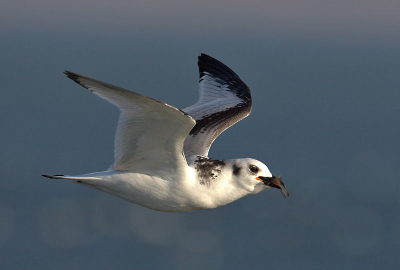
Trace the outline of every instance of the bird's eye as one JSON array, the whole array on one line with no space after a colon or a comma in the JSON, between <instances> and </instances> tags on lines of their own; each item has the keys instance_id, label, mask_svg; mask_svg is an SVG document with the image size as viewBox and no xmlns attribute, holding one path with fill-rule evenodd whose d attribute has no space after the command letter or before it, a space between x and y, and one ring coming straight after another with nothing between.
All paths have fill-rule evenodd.
<instances>
[{"instance_id":1,"label":"bird's eye","mask_svg":"<svg viewBox=\"0 0 400 270\"><path fill-rule=\"evenodd\" d=\"M250 165L249 168L251 172L256 173L260 170L259 169L258 167L254 165Z\"/></svg>"}]
</instances>

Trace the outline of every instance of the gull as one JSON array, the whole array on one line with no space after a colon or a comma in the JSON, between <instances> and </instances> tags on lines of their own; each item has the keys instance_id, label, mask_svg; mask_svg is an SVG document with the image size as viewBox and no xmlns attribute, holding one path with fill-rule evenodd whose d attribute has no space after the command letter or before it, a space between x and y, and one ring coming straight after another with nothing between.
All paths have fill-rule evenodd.
<instances>
[{"instance_id":1,"label":"gull","mask_svg":"<svg viewBox=\"0 0 400 270\"><path fill-rule=\"evenodd\" d=\"M250 194L255 194L272 187L280 189L284 197L290 196L280 177L273 176L266 165L259 161L250 158L219 160L208 157L210 147L214 140L225 130L250 114L252 104L251 91L235 72L219 61L205 54L198 56L199 78L199 98L196 104L181 110L165 103L119 87L68 71L63 72L72 80L119 108L120 114L115 139L114 162L108 170L80 175L41 175L53 179L69 179L76 183L106 192L136 204L155 210L167 212L186 212L203 209L213 209L230 203Z\"/></svg>"}]
</instances>

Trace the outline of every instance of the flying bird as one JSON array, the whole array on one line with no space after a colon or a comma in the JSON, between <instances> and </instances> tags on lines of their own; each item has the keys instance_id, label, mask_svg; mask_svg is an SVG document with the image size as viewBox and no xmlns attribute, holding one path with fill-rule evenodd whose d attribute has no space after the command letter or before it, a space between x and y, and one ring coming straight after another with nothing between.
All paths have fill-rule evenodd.
<instances>
[{"instance_id":1,"label":"flying bird","mask_svg":"<svg viewBox=\"0 0 400 270\"><path fill-rule=\"evenodd\" d=\"M81 175L42 175L54 179L70 179L77 183L112 194L126 200L151 209L168 212L186 212L203 209L213 209L235 201L247 195L254 194L272 187L280 189L284 197L290 196L280 177L273 176L266 165L254 159L248 158L225 160L218 160L207 157L210 147L214 140L225 130L250 114L252 104L251 91L235 72L219 61L205 54L198 56L199 78L199 98L196 104L181 110L165 103L119 87L68 71L64 72L68 77L90 91L113 104L121 110L115 139L114 162L107 171L90 173Z\"/></svg>"}]
</instances>

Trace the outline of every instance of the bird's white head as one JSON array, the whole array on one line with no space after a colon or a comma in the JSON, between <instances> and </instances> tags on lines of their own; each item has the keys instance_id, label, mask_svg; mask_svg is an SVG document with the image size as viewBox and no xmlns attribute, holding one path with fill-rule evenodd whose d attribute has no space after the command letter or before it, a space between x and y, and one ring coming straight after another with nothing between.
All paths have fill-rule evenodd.
<instances>
[{"instance_id":1,"label":"bird's white head","mask_svg":"<svg viewBox=\"0 0 400 270\"><path fill-rule=\"evenodd\" d=\"M231 167L232 176L232 180L238 187L246 190L253 194L255 194L261 191L272 187L280 189L284 197L290 196L283 183L280 176L278 177L273 176L266 165L259 161L254 159L248 158L243 159L236 159L227 161L227 165Z\"/></svg>"}]
</instances>

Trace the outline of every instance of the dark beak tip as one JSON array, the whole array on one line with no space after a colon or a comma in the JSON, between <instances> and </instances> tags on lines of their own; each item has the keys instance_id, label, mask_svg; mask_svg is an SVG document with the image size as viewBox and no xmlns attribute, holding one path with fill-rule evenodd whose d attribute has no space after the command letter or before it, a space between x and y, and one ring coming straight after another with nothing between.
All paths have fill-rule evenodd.
<instances>
[{"instance_id":1,"label":"dark beak tip","mask_svg":"<svg viewBox=\"0 0 400 270\"><path fill-rule=\"evenodd\" d=\"M290 196L289 192L287 190L285 187L282 187L281 190L283 197L286 198Z\"/></svg>"},{"instance_id":2,"label":"dark beak tip","mask_svg":"<svg viewBox=\"0 0 400 270\"><path fill-rule=\"evenodd\" d=\"M286 198L290 196L288 191L287 190L285 185L281 179L281 175L277 177L274 176L270 177L265 177L259 176L259 178L263 180L264 184L268 186L280 189L282 194L284 198Z\"/></svg>"}]
</instances>

